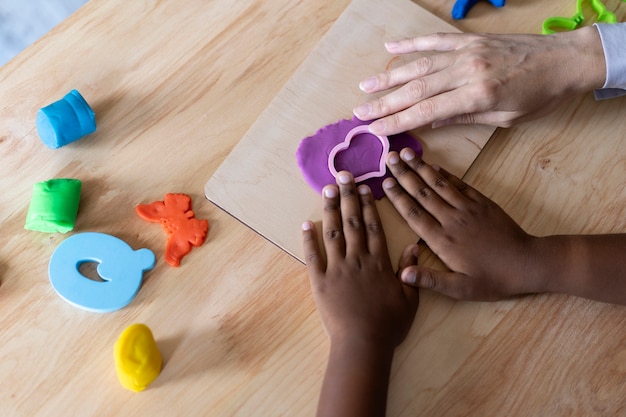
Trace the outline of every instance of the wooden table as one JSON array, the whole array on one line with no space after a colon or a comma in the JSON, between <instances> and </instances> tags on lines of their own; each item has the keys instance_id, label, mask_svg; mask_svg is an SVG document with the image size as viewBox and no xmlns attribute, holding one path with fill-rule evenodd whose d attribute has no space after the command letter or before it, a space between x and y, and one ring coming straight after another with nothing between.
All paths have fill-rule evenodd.
<instances>
[{"instance_id":1,"label":"wooden table","mask_svg":"<svg viewBox=\"0 0 626 417\"><path fill-rule=\"evenodd\" d=\"M314 415L329 346L313 303L304 266L205 200L202 186L348 4L348 0L295 2L284 0L155 2L94 0L0 70L0 222L0 415L5 416L245 416ZM494 303L457 302L423 290L419 314L408 340L398 350L393 366L388 416L508 416L545 415L614 416L626 413L626 308L558 295L541 295ZM590 94L568 102L548 117L510 129L497 131L464 179L501 204L526 229L533 234L626 232L626 99L595 102ZM135 248L148 247L157 252L157 267L148 273L136 299L125 309L107 314L88 313L70 306L54 293L47 279L47 263L55 248L67 236L23 230L33 183L55 177L77 177L84 183L76 232L99 231L119 236ZM164 234L158 225L149 224L135 216L134 205L162 199L166 192L183 192L192 196L197 217L209 219L212 227L206 244L193 250L176 270L163 261ZM166 361L161 376L144 392L137 394L121 388L113 367L113 343L125 327L138 321L151 326ZM99 129L93 136L58 150L44 148L33 125L36 110L78 87L97 113ZM573 1L525 2L512 0L501 10L481 1L464 21L453 22L462 31L539 32L542 19L552 15L570 16L574 11ZM416 3L448 21L453 1L420 0ZM623 21L626 7L617 0L606 1ZM426 254L422 262L436 264L434 257Z\"/></svg>"}]
</instances>

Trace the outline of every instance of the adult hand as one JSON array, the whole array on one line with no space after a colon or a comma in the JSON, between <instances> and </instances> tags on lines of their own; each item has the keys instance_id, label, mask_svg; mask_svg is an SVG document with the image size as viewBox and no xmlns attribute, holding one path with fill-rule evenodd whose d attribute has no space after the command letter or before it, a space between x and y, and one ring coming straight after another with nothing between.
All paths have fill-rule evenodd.
<instances>
[{"instance_id":1,"label":"adult hand","mask_svg":"<svg viewBox=\"0 0 626 417\"><path fill-rule=\"evenodd\" d=\"M442 52L420 58L413 62L366 79L360 83L360 88L367 93L381 92L396 87L400 88L379 98L363 104L354 109L354 115L363 120L380 119L370 124L370 132L382 135L391 135L429 124L435 127L451 124L485 124L507 127L519 122L540 117L555 108L568 96L602 87L606 74L604 55L598 32L594 27L585 27L575 31L551 35L501 34L464 34L440 33L385 44L389 53L404 54L414 52Z\"/></svg>"}]
</instances>

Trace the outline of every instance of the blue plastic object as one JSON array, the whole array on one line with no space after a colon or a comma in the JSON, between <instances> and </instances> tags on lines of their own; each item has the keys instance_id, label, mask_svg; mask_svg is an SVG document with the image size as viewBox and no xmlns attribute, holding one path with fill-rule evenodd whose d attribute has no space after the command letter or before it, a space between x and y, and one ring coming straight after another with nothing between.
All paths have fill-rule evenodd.
<instances>
[{"instance_id":1,"label":"blue plastic object","mask_svg":"<svg viewBox=\"0 0 626 417\"><path fill-rule=\"evenodd\" d=\"M47 106L40 109L37 114L36 121L36 126L40 137L44 144L51 148L56 149L75 141L88 134L93 133L96 129L95 113L80 93L76 90L71 90L64 98Z\"/></svg>"},{"instance_id":2,"label":"blue plastic object","mask_svg":"<svg viewBox=\"0 0 626 417\"><path fill-rule=\"evenodd\" d=\"M108 234L92 232L76 234L61 242L51 257L49 265L49 277L54 290L67 302L79 308L89 311L102 313L114 311L122 308L129 304L135 297L141 285L144 272L153 268L156 260L154 253L148 249L143 248L135 251L123 240ZM103 281L101 282L89 279L80 273L78 269L81 264L87 262L98 262L97 271Z\"/></svg>"},{"instance_id":3,"label":"blue plastic object","mask_svg":"<svg viewBox=\"0 0 626 417\"><path fill-rule=\"evenodd\" d=\"M452 19L462 19L466 16L469 11L479 0L457 0L453 7L452 12ZM505 4L505 0L488 0L493 6L498 7L503 7Z\"/></svg>"}]
</instances>

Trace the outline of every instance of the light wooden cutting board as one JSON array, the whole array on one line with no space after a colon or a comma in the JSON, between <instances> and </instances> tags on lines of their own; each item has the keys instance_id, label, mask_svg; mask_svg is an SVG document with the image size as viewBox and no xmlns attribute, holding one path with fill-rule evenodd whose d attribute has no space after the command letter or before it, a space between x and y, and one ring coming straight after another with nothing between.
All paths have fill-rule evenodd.
<instances>
[{"instance_id":1,"label":"light wooden cutting board","mask_svg":"<svg viewBox=\"0 0 626 417\"><path fill-rule=\"evenodd\" d=\"M384 70L393 58L383 49L385 41L442 31L459 32L455 28L408 0L381 1L377 0L354 0L340 17L228 156L205 186L205 197L301 261L303 257L300 226L304 220L321 221L321 198L305 181L297 165L295 153L302 138L312 135L321 127L352 116L351 109L370 98L358 89L359 81ZM422 129L412 132L422 140L425 161L439 164L458 176L464 175L495 129L484 126L460 127L445 127L437 130ZM419 239L395 211L387 199L382 199L378 204L389 246L390 255L395 264L404 246ZM413 57L396 59L405 62Z\"/></svg>"}]
</instances>

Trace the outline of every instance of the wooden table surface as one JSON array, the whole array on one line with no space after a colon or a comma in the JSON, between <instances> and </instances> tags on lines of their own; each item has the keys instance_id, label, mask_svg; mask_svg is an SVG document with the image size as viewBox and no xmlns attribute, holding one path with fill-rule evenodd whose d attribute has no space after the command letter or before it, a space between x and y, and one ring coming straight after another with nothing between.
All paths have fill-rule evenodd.
<instances>
[{"instance_id":1,"label":"wooden table surface","mask_svg":"<svg viewBox=\"0 0 626 417\"><path fill-rule=\"evenodd\" d=\"M313 303L304 266L204 199L203 185L349 3L345 0L296 2L284 0L153 2L146 1L94 0L0 70L0 383L1 416L313 416L329 349ZM559 295L540 295L493 303L458 302L423 290L417 319L408 340L398 349L393 366L388 416L618 416L626 413L626 308ZM496 132L464 178L502 206L532 234L626 232L626 98L596 103L590 93L569 101L545 119ZM137 297L127 308L108 314L89 313L70 306L53 292L46 273L50 255L67 236L23 230L33 183L56 177L78 177L84 184L75 232L98 231L117 235L135 248L148 247L157 254L157 267L148 273ZM134 214L135 205L162 199L166 192L185 192L193 198L196 215L212 223L208 241L185 258L178 269L163 262L164 234L158 225L146 223ZM152 328L166 363L160 376L145 392L131 393L118 384L113 363L113 344L124 328L139 321ZM97 113L98 131L90 137L55 151L45 148L33 126L37 109L58 99L73 87L79 89ZM547 2L511 0L500 10L480 1L465 20L453 22L462 31L539 32L543 18L554 15L569 16L575 12L572 0ZM449 22L453 1L417 0L418 4ZM607 0L608 8L624 21L626 8L619 0ZM425 253L422 263L437 264L433 256Z\"/></svg>"}]
</instances>

